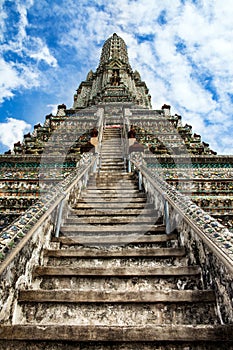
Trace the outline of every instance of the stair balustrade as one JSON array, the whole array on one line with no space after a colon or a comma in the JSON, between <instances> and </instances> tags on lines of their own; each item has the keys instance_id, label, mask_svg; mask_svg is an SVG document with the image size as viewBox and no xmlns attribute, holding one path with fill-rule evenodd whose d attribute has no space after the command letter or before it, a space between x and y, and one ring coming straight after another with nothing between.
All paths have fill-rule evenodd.
<instances>
[{"instance_id":1,"label":"stair balustrade","mask_svg":"<svg viewBox=\"0 0 233 350\"><path fill-rule=\"evenodd\" d=\"M223 323L228 322L233 322L232 303L231 301L233 293L232 279L233 269L233 233L202 209L195 204L190 198L182 194L162 179L159 175L147 168L146 164L141 153L135 153L130 155L129 163L131 163L129 167L138 174L139 182L141 181L144 189L147 195L154 204L154 208L165 218L166 230L168 234L178 229L180 233L181 244L186 246L187 251L193 262L201 261L201 265L206 285L214 289L218 297L220 318L223 319ZM194 253L194 245L196 250ZM201 245L202 249L199 249Z\"/></svg>"},{"instance_id":2,"label":"stair balustrade","mask_svg":"<svg viewBox=\"0 0 233 350\"><path fill-rule=\"evenodd\" d=\"M17 292L14 287L13 281L18 280L18 287L21 283L26 286L30 280L31 269L40 258L41 251L47 247L51 238L56 233L57 237L59 234L59 228L61 223L62 211L66 209L69 203L74 203L76 199L76 194L86 187L90 172L91 174L96 165L97 157L90 153L84 155L78 164L76 169L64 180L54 186L46 195L42 195L39 200L22 215L9 226L1 232L0 249L0 256L1 260L0 271L0 295L1 299L0 318L2 322L7 320L10 316L11 310L14 304ZM20 275L24 275L24 280L20 280Z\"/></svg>"}]
</instances>

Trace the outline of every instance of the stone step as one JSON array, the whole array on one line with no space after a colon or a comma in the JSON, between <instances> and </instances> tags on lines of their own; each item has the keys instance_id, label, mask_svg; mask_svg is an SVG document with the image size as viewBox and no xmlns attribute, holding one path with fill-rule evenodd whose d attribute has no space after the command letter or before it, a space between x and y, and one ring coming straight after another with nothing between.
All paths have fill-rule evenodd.
<instances>
[{"instance_id":1,"label":"stone step","mask_svg":"<svg viewBox=\"0 0 233 350\"><path fill-rule=\"evenodd\" d=\"M111 215L111 217L116 217L124 215L125 216L136 216L140 215L147 216L155 216L157 212L155 210L142 208L143 209L124 209L116 211L116 208L109 208L108 210L104 209L103 210L99 209L100 210L93 208L89 209L85 209L79 208L81 209L71 209L69 213L69 218L71 215L86 216L107 216Z\"/></svg>"},{"instance_id":2,"label":"stone step","mask_svg":"<svg viewBox=\"0 0 233 350\"><path fill-rule=\"evenodd\" d=\"M103 134L104 138L109 137L107 136L111 137L115 137L120 138L121 136L121 131L119 130L105 130Z\"/></svg>"},{"instance_id":3,"label":"stone step","mask_svg":"<svg viewBox=\"0 0 233 350\"><path fill-rule=\"evenodd\" d=\"M99 216L101 215L95 216L93 215L78 217L75 215L69 215L65 220L63 226L72 225L98 224L109 225L123 225L128 224L133 225L137 224L138 225L147 225L152 224L150 225L157 223L157 218L152 216L145 216L141 215L137 216L105 216Z\"/></svg>"},{"instance_id":4,"label":"stone step","mask_svg":"<svg viewBox=\"0 0 233 350\"><path fill-rule=\"evenodd\" d=\"M5 340L1 341L0 339L0 350L10 350L14 349L21 350L42 350L58 350L56 349L70 350L134 350L136 345L140 345L140 350L153 350L157 349L162 350L185 350L189 349L196 350L210 350L214 349L213 346L219 350L233 350L232 342L228 341L217 341L213 340L205 341L196 341L198 342L186 341L182 342L178 341L155 341L157 342L149 341L132 342L126 341L113 342L101 341L102 342L97 341L93 342L83 341L76 341L54 340L50 341L40 340Z\"/></svg>"},{"instance_id":5,"label":"stone step","mask_svg":"<svg viewBox=\"0 0 233 350\"><path fill-rule=\"evenodd\" d=\"M108 154L107 155L106 153L104 158L102 158L102 155L100 159L101 159L101 163L105 162L108 163L114 163L112 164L118 163L122 163L125 161L122 159L122 155L118 155L118 157L114 158ZM116 154L115 155L116 157Z\"/></svg>"},{"instance_id":6,"label":"stone step","mask_svg":"<svg viewBox=\"0 0 233 350\"><path fill-rule=\"evenodd\" d=\"M124 162L117 163L115 162L109 163L105 162L101 162L100 166L101 168L112 169L119 168L119 169L123 168L124 164Z\"/></svg>"},{"instance_id":7,"label":"stone step","mask_svg":"<svg viewBox=\"0 0 233 350\"><path fill-rule=\"evenodd\" d=\"M101 148L101 155L104 154L112 153L117 154L120 156L122 156L123 152L123 148L121 143L105 142L103 142ZM117 153L114 153L115 152Z\"/></svg>"},{"instance_id":8,"label":"stone step","mask_svg":"<svg viewBox=\"0 0 233 350\"><path fill-rule=\"evenodd\" d=\"M135 180L135 175L134 177L133 173L125 172L119 172L119 174L113 174L109 177L115 181L117 180L123 182L126 180L136 181ZM102 178L103 180L105 175L103 174L99 175L98 173L93 173L91 174L92 178L98 178L102 180Z\"/></svg>"},{"instance_id":9,"label":"stone step","mask_svg":"<svg viewBox=\"0 0 233 350\"><path fill-rule=\"evenodd\" d=\"M111 166L112 165L124 165L124 160L118 158L114 159L113 159L112 155L111 157L101 158L100 161L100 165L104 164L107 165Z\"/></svg>"},{"instance_id":10,"label":"stone step","mask_svg":"<svg viewBox=\"0 0 233 350\"><path fill-rule=\"evenodd\" d=\"M106 160L110 160L114 161L117 160L122 161L123 159L122 153L121 151L119 152L116 150L112 149L112 148L111 146L110 150L106 151L102 150L101 155L101 161Z\"/></svg>"},{"instance_id":11,"label":"stone step","mask_svg":"<svg viewBox=\"0 0 233 350\"><path fill-rule=\"evenodd\" d=\"M107 179L107 178L102 181L99 180L99 179L88 181L87 187L83 190L83 193L85 193L85 191L94 190L101 190L105 189L106 191L110 191L117 190L122 191L133 190L139 192L138 186L138 182L137 181L133 182L130 181L122 183L122 182L118 180L114 181L111 179ZM145 198L146 196L144 192L140 192L140 193L144 193Z\"/></svg>"},{"instance_id":12,"label":"stone step","mask_svg":"<svg viewBox=\"0 0 233 350\"><path fill-rule=\"evenodd\" d=\"M119 146L115 148L109 145L109 148L105 150L102 150L101 153L100 158L102 162L103 158L105 160L110 160L114 162L115 161L120 160L118 161L123 161L123 154L121 150L119 150Z\"/></svg>"},{"instance_id":13,"label":"stone step","mask_svg":"<svg viewBox=\"0 0 233 350\"><path fill-rule=\"evenodd\" d=\"M113 161L111 158L111 160L105 159L101 159L101 165L110 166L110 167L113 166L119 166L119 167L124 165L124 161L120 160L117 160L119 159Z\"/></svg>"},{"instance_id":14,"label":"stone step","mask_svg":"<svg viewBox=\"0 0 233 350\"><path fill-rule=\"evenodd\" d=\"M138 184L138 181L134 179L134 180L127 178L122 179L121 177L112 177L111 174L107 178L105 175L103 176L99 174L98 175L97 177L91 177L88 181L88 185L94 184L98 183L97 184L104 186L107 184L109 185L107 186L116 185L120 185L124 187L129 187L135 184Z\"/></svg>"},{"instance_id":15,"label":"stone step","mask_svg":"<svg viewBox=\"0 0 233 350\"><path fill-rule=\"evenodd\" d=\"M99 199L97 198L98 194L97 193L99 193L99 197L102 198L106 198L106 201L111 199L117 198L121 197L126 199L125 200L129 199L129 198L134 200L135 199L144 199L146 198L145 194L134 190L130 191L130 193L123 193L125 192L119 193L113 193L115 192L110 190L109 193L103 193L103 191L99 190L98 192L90 190L84 190L83 193L82 197L86 198L86 199L90 200L90 196L94 200ZM95 194L96 193L96 196Z\"/></svg>"},{"instance_id":16,"label":"stone step","mask_svg":"<svg viewBox=\"0 0 233 350\"><path fill-rule=\"evenodd\" d=\"M99 195L108 194L110 195L118 193L124 195L131 196L131 194L136 194L140 196L138 197L144 196L145 198L145 194L139 193L138 189L136 188L119 188L121 187L115 188L107 188L103 189L97 188L92 188L88 186L83 192L84 195L88 194Z\"/></svg>"},{"instance_id":17,"label":"stone step","mask_svg":"<svg viewBox=\"0 0 233 350\"><path fill-rule=\"evenodd\" d=\"M118 170L119 168L119 170L123 169L124 165L124 162L118 163L115 162L109 163L103 161L102 163L101 161L100 168L106 168L106 171L108 171L108 167L110 169L114 169Z\"/></svg>"},{"instance_id":18,"label":"stone step","mask_svg":"<svg viewBox=\"0 0 233 350\"><path fill-rule=\"evenodd\" d=\"M103 169L99 168L98 170L100 174L102 173L106 173L111 174L116 172L116 169L112 169L106 170L105 168ZM126 170L123 168L122 169L118 169L117 171L121 170L122 171Z\"/></svg>"},{"instance_id":19,"label":"stone step","mask_svg":"<svg viewBox=\"0 0 233 350\"><path fill-rule=\"evenodd\" d=\"M121 129L117 128L105 128L103 134L104 136L110 134L114 134L121 135Z\"/></svg>"},{"instance_id":20,"label":"stone step","mask_svg":"<svg viewBox=\"0 0 233 350\"><path fill-rule=\"evenodd\" d=\"M126 234L128 235L115 236L117 235L99 236L74 236L54 238L51 240L54 242L58 242L64 245L73 246L83 244L94 244L98 243L114 245L114 244L119 245L125 244L140 243L153 243L168 242L172 240L177 240L177 234L172 234L166 235L168 234L145 235L132 235Z\"/></svg>"},{"instance_id":21,"label":"stone step","mask_svg":"<svg viewBox=\"0 0 233 350\"><path fill-rule=\"evenodd\" d=\"M22 324L38 324L44 326L58 324L62 321L63 325L97 325L107 326L112 325L124 327L128 325L136 327L145 325L176 324L196 324L217 324L215 313L214 302L206 302L169 303L165 302L155 303L95 303L87 303L37 302L20 303L17 308L18 316L18 321Z\"/></svg>"},{"instance_id":22,"label":"stone step","mask_svg":"<svg viewBox=\"0 0 233 350\"><path fill-rule=\"evenodd\" d=\"M111 130L107 129L109 130L104 130L103 136L104 138L109 136L118 138L118 140L121 136L121 131L119 130Z\"/></svg>"},{"instance_id":23,"label":"stone step","mask_svg":"<svg viewBox=\"0 0 233 350\"><path fill-rule=\"evenodd\" d=\"M118 134L120 138L121 136L121 130L119 129L105 129L103 134L104 136L105 137L109 135L116 135L117 138Z\"/></svg>"},{"instance_id":24,"label":"stone step","mask_svg":"<svg viewBox=\"0 0 233 350\"><path fill-rule=\"evenodd\" d=\"M102 142L102 146L104 147L104 146L106 147L108 145L114 145L114 146L116 145L120 147L122 146L122 142L121 139L113 136L109 135L109 137L104 138Z\"/></svg>"},{"instance_id":25,"label":"stone step","mask_svg":"<svg viewBox=\"0 0 233 350\"><path fill-rule=\"evenodd\" d=\"M143 234L147 232L153 233L157 232L158 233L163 233L165 228L157 225L138 224L134 225L133 224L117 225L86 225L68 224L64 224L66 225L62 225L60 230L63 234L68 233L72 236L74 233L79 234L83 233L90 234L96 233L101 234L107 234L120 233L118 234L138 233Z\"/></svg>"},{"instance_id":26,"label":"stone step","mask_svg":"<svg viewBox=\"0 0 233 350\"><path fill-rule=\"evenodd\" d=\"M53 290L42 290L39 289L35 290L20 290L19 295L18 302L49 302L80 303L145 303L175 303L173 302L182 303L192 303L215 302L215 295L213 291L207 290L181 290L159 291L145 291L133 292L129 291L121 292L92 291L92 290L87 291Z\"/></svg>"},{"instance_id":27,"label":"stone step","mask_svg":"<svg viewBox=\"0 0 233 350\"><path fill-rule=\"evenodd\" d=\"M123 157L122 158L122 153L118 152L116 152L112 153L112 155L110 159L108 154L103 154L103 151L101 154L101 159L105 159L107 160L111 159L115 161L116 160L122 161Z\"/></svg>"},{"instance_id":28,"label":"stone step","mask_svg":"<svg viewBox=\"0 0 233 350\"><path fill-rule=\"evenodd\" d=\"M64 257L48 257L47 262L47 267L52 266L52 267L69 268L79 268L81 265L83 269L87 269L91 270L100 269L113 270L117 268L132 269L138 270L142 270L148 269L154 266L157 268L166 268L172 266L178 267L182 267L186 265L186 258L183 256L171 256L162 256L154 257L127 256L123 256L117 257L107 256L103 258L98 256L96 257ZM99 249L101 246L96 246L91 249ZM86 246L89 248L91 246Z\"/></svg>"},{"instance_id":29,"label":"stone step","mask_svg":"<svg viewBox=\"0 0 233 350\"><path fill-rule=\"evenodd\" d=\"M102 144L103 146L109 144L116 144L121 146L122 144L121 138L114 135L104 135L102 142Z\"/></svg>"},{"instance_id":30,"label":"stone step","mask_svg":"<svg viewBox=\"0 0 233 350\"><path fill-rule=\"evenodd\" d=\"M126 170L121 170L123 171L114 171L116 172L109 174L106 170L105 174L103 171L100 175L100 173L95 173L93 177L90 177L90 181L94 181L105 182L107 179L107 182L113 182L127 183L136 182L136 178L132 179L132 176L128 176L125 174L127 174Z\"/></svg>"},{"instance_id":31,"label":"stone step","mask_svg":"<svg viewBox=\"0 0 233 350\"><path fill-rule=\"evenodd\" d=\"M102 153L101 156L101 162L106 161L116 162L120 162L124 161L123 156L122 158L122 153L119 153L115 152L110 155L109 153Z\"/></svg>"},{"instance_id":32,"label":"stone step","mask_svg":"<svg viewBox=\"0 0 233 350\"><path fill-rule=\"evenodd\" d=\"M98 183L93 181L92 183L88 182L88 186L87 189L90 190L117 190L122 191L137 190L138 192L138 187L137 183L127 184L113 183L107 183L106 181L105 185L103 182L102 184L98 182Z\"/></svg>"},{"instance_id":33,"label":"stone step","mask_svg":"<svg viewBox=\"0 0 233 350\"><path fill-rule=\"evenodd\" d=\"M122 153L117 154L114 150L113 151L114 153L110 152L112 153L106 152L105 154L104 151L101 155L101 159L100 157L101 163L105 161L110 162L122 162L124 161L122 157Z\"/></svg>"},{"instance_id":34,"label":"stone step","mask_svg":"<svg viewBox=\"0 0 233 350\"><path fill-rule=\"evenodd\" d=\"M103 150L101 153L101 158L100 156L101 161L116 162L123 162L124 160L122 156L122 153L120 152L118 152L114 150L111 151L111 156L109 156L109 150L106 154Z\"/></svg>"},{"instance_id":35,"label":"stone step","mask_svg":"<svg viewBox=\"0 0 233 350\"><path fill-rule=\"evenodd\" d=\"M151 267L147 269L139 268L128 268L120 267L110 268L106 269L106 268L90 267L71 267L61 266L57 267L51 266L39 266L34 269L34 277L41 276L100 276L114 276L121 277L128 276L132 277L133 276L137 277L142 276L181 276L200 275L200 268L197 266L168 266Z\"/></svg>"},{"instance_id":36,"label":"stone step","mask_svg":"<svg viewBox=\"0 0 233 350\"><path fill-rule=\"evenodd\" d=\"M231 350L229 346L233 346L233 325L198 325L194 326L190 325L146 325L140 326L118 325L120 326L110 325L105 326L97 325L44 325L36 324L34 325L0 325L0 337L3 341L3 350L10 350L15 349L13 340L33 341L33 343L37 340L46 341L45 347L31 348L32 350L43 349L48 350L47 345L53 341L55 342L49 350L59 349L56 344L59 340L63 349L67 341L67 349L84 350L90 349L97 350L107 349L110 350L130 350L137 349L135 346L140 346L140 350L155 350L156 348L160 350L177 349L183 350L187 349L208 350L212 349ZM12 348L6 348L7 344L6 341L11 341ZM92 342L91 348L89 344L85 345L86 342ZM28 349L23 346L22 350ZM219 344L217 349L216 342ZM199 344L197 348L195 344ZM184 347L181 346L184 342Z\"/></svg>"},{"instance_id":37,"label":"stone step","mask_svg":"<svg viewBox=\"0 0 233 350\"><path fill-rule=\"evenodd\" d=\"M138 192L138 185L135 181L135 183L130 183L122 184L119 182L107 182L107 181L100 183L99 181L97 182L93 181L92 183L88 183L88 184L86 189L91 190L120 190L124 191L133 190L137 190Z\"/></svg>"},{"instance_id":38,"label":"stone step","mask_svg":"<svg viewBox=\"0 0 233 350\"><path fill-rule=\"evenodd\" d=\"M111 140L110 142L110 139L107 143L105 140L102 144L101 149L102 152L100 153L107 151L107 152L111 150L116 149L118 152L122 147L122 146L121 142Z\"/></svg>"},{"instance_id":39,"label":"stone step","mask_svg":"<svg viewBox=\"0 0 233 350\"><path fill-rule=\"evenodd\" d=\"M185 254L185 248L143 248L137 249L127 248L123 248L120 250L109 250L103 249L99 250L95 249L82 248L80 249L73 250L63 249L48 249L44 251L44 256L49 257L64 258L62 257L73 258L79 258L77 257L86 258L100 258L104 259L113 258L142 257L144 258L151 257L183 257Z\"/></svg>"},{"instance_id":40,"label":"stone step","mask_svg":"<svg viewBox=\"0 0 233 350\"><path fill-rule=\"evenodd\" d=\"M142 302L151 303L175 303L173 302L181 303L188 302L192 303L205 302L215 302L215 295L213 291L207 290L181 290L159 291L153 291L145 292L147 291L131 292L127 291L123 292L119 292L91 291L93 290L85 291L55 290L42 290L39 289L35 290L20 290L19 295L18 302L53 302L76 303L101 303L105 302L112 303L144 303Z\"/></svg>"},{"instance_id":41,"label":"stone step","mask_svg":"<svg viewBox=\"0 0 233 350\"><path fill-rule=\"evenodd\" d=\"M123 171L126 169L122 166L123 167L111 167L113 168L105 167L106 166L102 167L100 166L98 170L100 174L103 173L109 173L107 174L115 173L117 171Z\"/></svg>"},{"instance_id":42,"label":"stone step","mask_svg":"<svg viewBox=\"0 0 233 350\"><path fill-rule=\"evenodd\" d=\"M158 342L165 342L166 347L157 349L192 349L187 347L181 348L179 344L177 348L168 347L167 342L187 342L200 343L207 342L209 345L205 348L198 347L201 349L216 349L215 342L223 342L221 349L232 349L226 346L227 342L231 342L231 346L233 346L233 325L197 325L194 327L190 325L160 325L152 326L144 325L139 327L125 326L102 326L86 325L82 326L76 325L49 325L41 327L39 325L0 325L0 339L5 340L33 340L55 341L82 342L107 342L106 345L110 342L117 342L109 346L109 349L114 350L118 343L121 345L116 349L129 349L133 350L133 347L128 348L128 342L140 342L147 349L154 350L157 343L161 346ZM80 350L90 349L90 344L85 348L84 344L79 348L77 343L73 349ZM127 347L123 348L121 342L127 342ZM98 344L98 349L106 349L104 344L102 348ZM155 344L149 344L146 342L152 342ZM14 348L8 348L11 350ZM43 348L37 348L41 350ZM21 348L25 350L26 348Z\"/></svg>"},{"instance_id":43,"label":"stone step","mask_svg":"<svg viewBox=\"0 0 233 350\"><path fill-rule=\"evenodd\" d=\"M120 210L120 211L128 209L139 209L150 208L151 204L140 198L133 202L128 201L115 201L109 202L97 200L93 201L87 200L89 201L79 200L73 207L74 210L82 208L83 209L90 209L97 210L95 209L109 210L110 214L114 209L116 210Z\"/></svg>"},{"instance_id":44,"label":"stone step","mask_svg":"<svg viewBox=\"0 0 233 350\"><path fill-rule=\"evenodd\" d=\"M101 155L112 154L117 154L122 157L123 153L123 148L121 143L105 142L104 142L101 147Z\"/></svg>"},{"instance_id":45,"label":"stone step","mask_svg":"<svg viewBox=\"0 0 233 350\"><path fill-rule=\"evenodd\" d=\"M104 136L105 134L114 133L119 133L120 136L121 134L121 127L117 127L111 128L107 125L105 129L104 127Z\"/></svg>"},{"instance_id":46,"label":"stone step","mask_svg":"<svg viewBox=\"0 0 233 350\"><path fill-rule=\"evenodd\" d=\"M95 183L103 184L103 185L107 183L110 184L120 184L124 186L130 186L131 184L135 184L139 182L135 179L123 177L123 180L121 176L119 177L112 177L111 175L108 177L103 174L103 175L98 174L97 176L91 176L88 181L88 184Z\"/></svg>"},{"instance_id":47,"label":"stone step","mask_svg":"<svg viewBox=\"0 0 233 350\"><path fill-rule=\"evenodd\" d=\"M117 138L113 136L109 136L109 137L103 139L102 143L102 147L107 147L108 145L119 146L117 147L122 147L122 143L120 138Z\"/></svg>"},{"instance_id":48,"label":"stone step","mask_svg":"<svg viewBox=\"0 0 233 350\"><path fill-rule=\"evenodd\" d=\"M108 166L110 165L101 164L101 166L99 168L101 172L113 172L117 170L117 171L122 170L122 171L124 170L124 166L122 165L114 165Z\"/></svg>"},{"instance_id":49,"label":"stone step","mask_svg":"<svg viewBox=\"0 0 233 350\"><path fill-rule=\"evenodd\" d=\"M124 163L122 160L118 161L107 160L107 159L105 160L101 160L101 166L110 167L110 168L113 167L121 167L125 164Z\"/></svg>"},{"instance_id":50,"label":"stone step","mask_svg":"<svg viewBox=\"0 0 233 350\"><path fill-rule=\"evenodd\" d=\"M101 153L106 151L114 150L114 149L119 152L120 151L122 150L123 146L121 140L117 139L113 138L115 139L111 138L113 139L103 140L103 141L101 145Z\"/></svg>"},{"instance_id":51,"label":"stone step","mask_svg":"<svg viewBox=\"0 0 233 350\"><path fill-rule=\"evenodd\" d=\"M149 204L146 201L146 198L143 196L139 197L129 196L119 196L121 195L111 196L106 195L104 196L98 196L100 197L89 195L91 196L86 196L80 199L79 202L73 207L82 203L91 203L92 206L93 204L93 209L96 202L97 203L102 203L104 209L105 204L107 206L111 203L120 204L121 202L121 208L129 204L132 208L136 208L136 204L139 203Z\"/></svg>"},{"instance_id":52,"label":"stone step","mask_svg":"<svg viewBox=\"0 0 233 350\"><path fill-rule=\"evenodd\" d=\"M101 164L99 168L102 172L105 171L107 172L112 171L112 172L115 171L122 171L120 170L124 171L124 167L123 163L122 165L113 165Z\"/></svg>"},{"instance_id":53,"label":"stone step","mask_svg":"<svg viewBox=\"0 0 233 350\"><path fill-rule=\"evenodd\" d=\"M168 276L164 275L158 276L110 276L112 277L102 275L88 276L83 276L49 275L37 276L32 283L31 288L36 289L46 289L50 290L55 289L65 289L74 291L102 291L110 293L115 292L139 292L143 291L146 292L150 291L152 292L161 290L165 291L176 290L202 290L203 286L199 274L195 275L184 275Z\"/></svg>"},{"instance_id":54,"label":"stone step","mask_svg":"<svg viewBox=\"0 0 233 350\"><path fill-rule=\"evenodd\" d=\"M101 146L101 154L107 152L115 150L118 152L122 151L122 146L121 142L109 141L108 142L104 141Z\"/></svg>"},{"instance_id":55,"label":"stone step","mask_svg":"<svg viewBox=\"0 0 233 350\"><path fill-rule=\"evenodd\" d=\"M100 175L96 173L93 174L93 177L101 180L105 178L112 179L115 181L124 181L128 179L131 180L135 181L135 178L134 178L132 173L124 172L115 172L117 173L113 174L110 175L106 173L107 174L102 174Z\"/></svg>"},{"instance_id":56,"label":"stone step","mask_svg":"<svg viewBox=\"0 0 233 350\"><path fill-rule=\"evenodd\" d=\"M122 149L121 151L121 146L112 147L114 146L110 145L107 145L109 146L105 148L107 149L101 149L101 160L102 158L102 157L114 160L113 156L114 157L121 158L122 161L123 156Z\"/></svg>"}]
</instances>

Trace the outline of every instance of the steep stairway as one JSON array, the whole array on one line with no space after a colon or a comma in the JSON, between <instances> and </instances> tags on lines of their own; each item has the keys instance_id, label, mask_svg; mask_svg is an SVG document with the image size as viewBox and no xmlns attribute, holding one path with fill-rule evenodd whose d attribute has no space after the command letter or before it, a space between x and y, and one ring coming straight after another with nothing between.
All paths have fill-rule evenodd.
<instances>
[{"instance_id":1,"label":"steep stairway","mask_svg":"<svg viewBox=\"0 0 233 350\"><path fill-rule=\"evenodd\" d=\"M92 174L80 200L71 208L62 225L60 237L52 240L50 249L44 251L43 264L35 268L32 289L20 291L13 324L5 329L4 340L0 341L0 349L7 350L11 349L30 350L43 349L47 350L96 349L120 350L137 349L147 350L158 349L162 350L183 349L233 349L233 344L227 341L231 338L231 327L221 325L217 315L214 291L204 290L199 266L189 266L184 247L180 246L177 232L167 235L161 218L148 201L144 193L139 191L134 175L125 172L121 146L121 128L105 128L101 153L101 165L99 173Z\"/></svg>"}]
</instances>

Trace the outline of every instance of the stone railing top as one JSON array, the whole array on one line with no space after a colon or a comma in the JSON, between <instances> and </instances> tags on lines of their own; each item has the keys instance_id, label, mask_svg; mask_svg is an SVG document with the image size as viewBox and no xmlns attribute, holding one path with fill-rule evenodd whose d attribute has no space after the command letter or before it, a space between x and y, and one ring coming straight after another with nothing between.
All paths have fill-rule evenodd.
<instances>
[{"instance_id":1,"label":"stone railing top","mask_svg":"<svg viewBox=\"0 0 233 350\"><path fill-rule=\"evenodd\" d=\"M159 175L147 168L147 167L137 154L131 155L131 160L136 167L140 170L143 176L147 178L154 187L170 204L205 242L214 253L218 255L222 262L233 272L233 233L228 230L228 229L198 206L188 197L182 194L162 179Z\"/></svg>"},{"instance_id":2,"label":"stone railing top","mask_svg":"<svg viewBox=\"0 0 233 350\"><path fill-rule=\"evenodd\" d=\"M87 153L82 156L81 160L77 163L77 167L63 180L53 186L51 190L48 191L46 195L42 195L34 205L32 206L23 214L10 225L3 230L0 234L0 262L3 262L10 253L19 243L29 232L35 225L38 221L45 213L49 216L50 210L54 204L58 204L70 189L76 181L74 180L79 180L82 176L89 168L95 160L95 156L91 153Z\"/></svg>"}]
</instances>

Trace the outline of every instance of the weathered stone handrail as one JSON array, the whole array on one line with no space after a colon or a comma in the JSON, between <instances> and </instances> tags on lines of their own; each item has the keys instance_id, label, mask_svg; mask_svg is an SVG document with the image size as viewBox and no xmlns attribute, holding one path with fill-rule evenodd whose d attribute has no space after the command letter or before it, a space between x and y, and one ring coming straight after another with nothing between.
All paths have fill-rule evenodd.
<instances>
[{"instance_id":1,"label":"weathered stone handrail","mask_svg":"<svg viewBox=\"0 0 233 350\"><path fill-rule=\"evenodd\" d=\"M129 119L128 117L124 115L124 122L122 128L122 142L123 156L125 164L125 168L126 166L126 160L128 160L128 147L129 149L128 140L129 123ZM124 112L125 114L125 109Z\"/></svg>"},{"instance_id":2,"label":"weathered stone handrail","mask_svg":"<svg viewBox=\"0 0 233 350\"><path fill-rule=\"evenodd\" d=\"M9 226L2 231L0 235L0 259L1 263L0 268L0 275L8 265L14 258L16 254L20 251L31 237L35 231L46 219L59 204L62 200L88 171L92 167L96 161L96 156L90 153L84 155L77 165L76 169L62 181L55 185L50 189L46 195L41 195L40 199L23 214Z\"/></svg>"},{"instance_id":3,"label":"weathered stone handrail","mask_svg":"<svg viewBox=\"0 0 233 350\"><path fill-rule=\"evenodd\" d=\"M168 202L172 210L184 220L207 245L208 247L232 273L233 271L233 235L231 232L203 210L191 201L191 199L176 190L162 179L157 174L146 167L136 154L131 155L131 161L136 169L138 169L143 176L145 188L147 185L145 182L149 183L164 200Z\"/></svg>"},{"instance_id":4,"label":"weathered stone handrail","mask_svg":"<svg viewBox=\"0 0 233 350\"><path fill-rule=\"evenodd\" d=\"M97 112L97 113L99 117L97 125L98 131L98 139L97 156L98 156L97 161L97 167L100 169L101 164L99 163L101 162L100 155L102 147L103 130L104 128L104 112L103 108L99 108Z\"/></svg>"}]
</instances>

